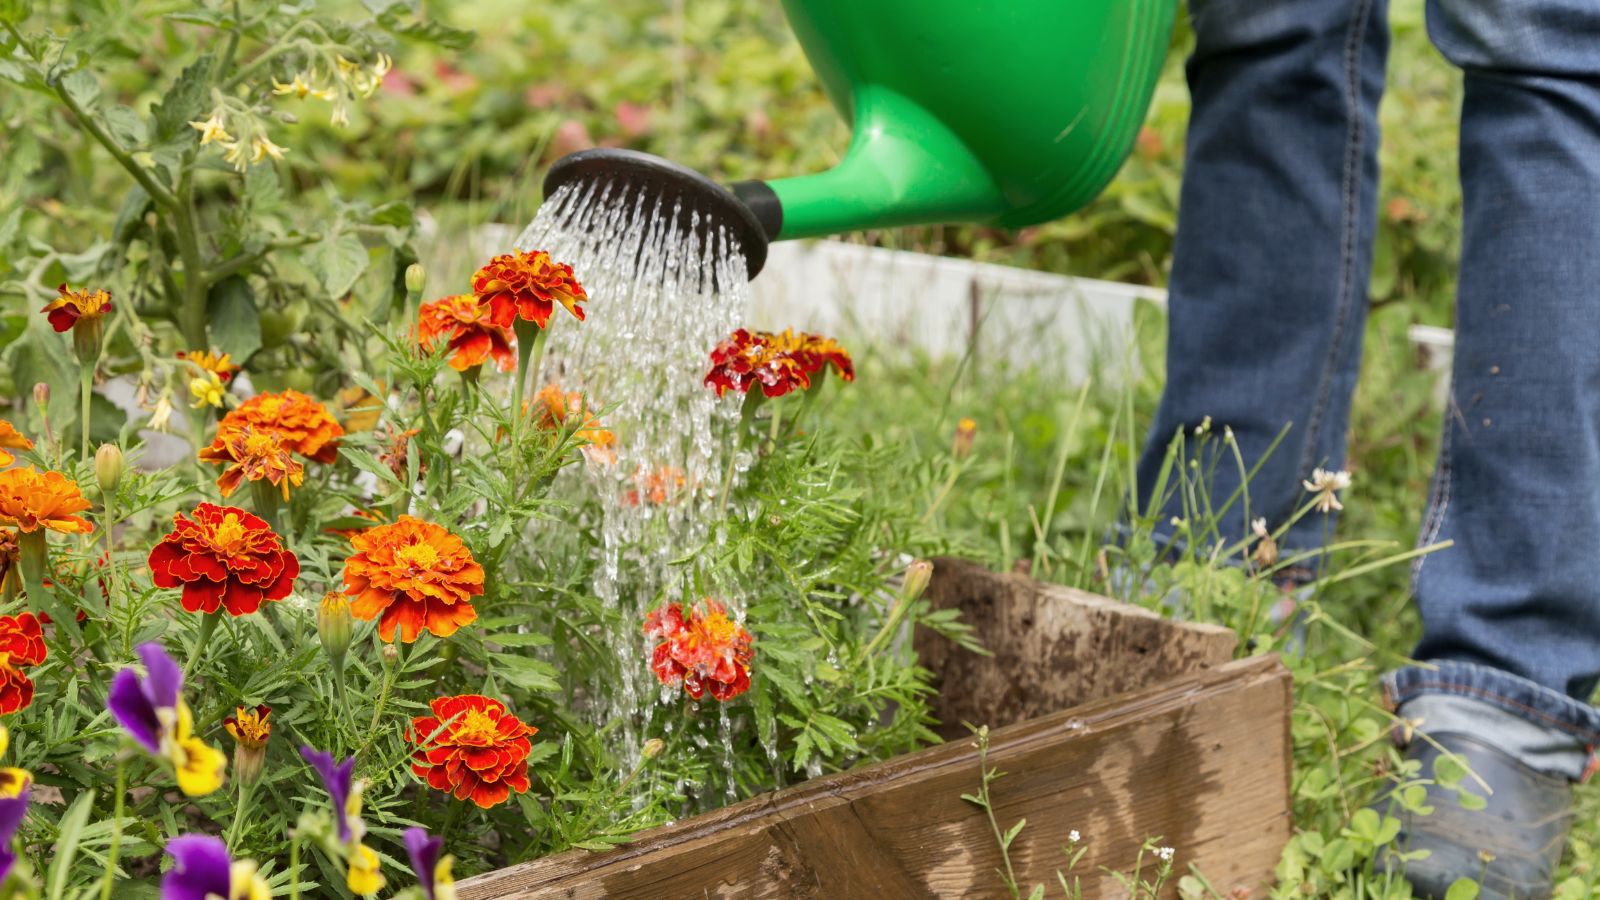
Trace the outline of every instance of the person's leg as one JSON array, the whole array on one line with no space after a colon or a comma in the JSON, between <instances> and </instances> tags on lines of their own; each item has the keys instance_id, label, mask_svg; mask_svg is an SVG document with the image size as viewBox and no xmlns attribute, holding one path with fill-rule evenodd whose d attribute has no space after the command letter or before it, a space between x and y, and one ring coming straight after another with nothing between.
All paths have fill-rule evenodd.
<instances>
[{"instance_id":1,"label":"person's leg","mask_svg":"<svg viewBox=\"0 0 1600 900\"><path fill-rule=\"evenodd\" d=\"M1287 422L1289 433L1250 483L1251 513L1277 528L1306 497L1300 483L1317 467L1342 467L1350 398L1356 381L1366 312L1376 214L1378 109L1388 46L1385 0L1192 0L1191 17L1197 40L1188 68L1192 105L1170 290L1167 386L1138 469L1140 510L1146 510L1169 444L1178 429L1193 429L1209 417L1217 434L1230 428L1248 466L1257 463ZM1309 515L1282 542L1287 552L1320 546L1327 522ZM1209 495L1220 505L1238 488L1239 475L1231 458L1217 467ZM1242 503L1226 515L1224 540L1249 533ZM1184 510L1175 500L1160 511L1161 529Z\"/></svg>"},{"instance_id":2,"label":"person's leg","mask_svg":"<svg viewBox=\"0 0 1600 900\"><path fill-rule=\"evenodd\" d=\"M1418 561L1415 590L1425 626L1415 657L1433 665L1403 669L1387 678L1389 698L1407 718L1422 718L1422 731L1466 735L1501 751L1529 770L1562 779L1578 779L1600 734L1600 714L1588 703L1600 677L1600 589L1591 567L1600 554L1600 6L1585 0L1429 0L1429 30L1440 51L1466 71L1460 161L1464 211L1453 384L1432 499L1420 541L1452 541L1454 545ZM1559 857L1562 823L1522 860L1497 860L1508 880L1504 892L1535 890ZM1449 866L1447 848L1423 868ZM1456 856L1474 855L1472 847L1460 846ZM1552 806L1544 817L1565 815Z\"/></svg>"}]
</instances>

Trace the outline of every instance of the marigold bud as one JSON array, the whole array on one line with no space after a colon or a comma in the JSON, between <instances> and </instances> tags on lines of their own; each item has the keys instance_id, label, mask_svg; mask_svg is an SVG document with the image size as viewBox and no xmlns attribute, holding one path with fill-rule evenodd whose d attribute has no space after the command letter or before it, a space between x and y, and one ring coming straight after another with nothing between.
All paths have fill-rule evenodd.
<instances>
[{"instance_id":1,"label":"marigold bud","mask_svg":"<svg viewBox=\"0 0 1600 900\"><path fill-rule=\"evenodd\" d=\"M51 394L51 389L49 384L45 382L38 382L33 387L32 394L35 404L41 407L47 406L49 402Z\"/></svg>"},{"instance_id":2,"label":"marigold bud","mask_svg":"<svg viewBox=\"0 0 1600 900\"><path fill-rule=\"evenodd\" d=\"M381 656L385 666L392 666L399 660L399 649L392 643L387 643L382 647Z\"/></svg>"},{"instance_id":3,"label":"marigold bud","mask_svg":"<svg viewBox=\"0 0 1600 900\"><path fill-rule=\"evenodd\" d=\"M95 453L95 470L98 483L103 493L111 493L117 488L123 471L124 457L120 447L112 442L100 446Z\"/></svg>"},{"instance_id":4,"label":"marigold bud","mask_svg":"<svg viewBox=\"0 0 1600 900\"><path fill-rule=\"evenodd\" d=\"M660 754L665 745L663 740L655 737L644 742L641 752L643 759L647 760L651 759Z\"/></svg>"},{"instance_id":5,"label":"marigold bud","mask_svg":"<svg viewBox=\"0 0 1600 900\"><path fill-rule=\"evenodd\" d=\"M413 294L421 294L426 284L426 269L419 263L413 263L406 268L404 275L404 280L407 291Z\"/></svg>"},{"instance_id":6,"label":"marigold bud","mask_svg":"<svg viewBox=\"0 0 1600 900\"><path fill-rule=\"evenodd\" d=\"M236 742L233 764L235 777L242 785L249 785L259 779L263 769L266 750L272 728L269 718L272 710L265 703L254 707L238 706L234 713L223 720L224 728Z\"/></svg>"},{"instance_id":7,"label":"marigold bud","mask_svg":"<svg viewBox=\"0 0 1600 900\"><path fill-rule=\"evenodd\" d=\"M914 561L908 566L903 579L901 590L902 596L909 601L918 599L928 586L933 570L933 564L926 560L919 559Z\"/></svg>"},{"instance_id":8,"label":"marigold bud","mask_svg":"<svg viewBox=\"0 0 1600 900\"><path fill-rule=\"evenodd\" d=\"M352 639L352 619L349 600L344 594L330 590L320 601L317 614L317 628L319 638L325 651L337 666L341 666Z\"/></svg>"},{"instance_id":9,"label":"marigold bud","mask_svg":"<svg viewBox=\"0 0 1600 900\"><path fill-rule=\"evenodd\" d=\"M958 423L952 443L952 456L958 460L965 460L971 453L978 424L971 418L962 418Z\"/></svg>"}]
</instances>

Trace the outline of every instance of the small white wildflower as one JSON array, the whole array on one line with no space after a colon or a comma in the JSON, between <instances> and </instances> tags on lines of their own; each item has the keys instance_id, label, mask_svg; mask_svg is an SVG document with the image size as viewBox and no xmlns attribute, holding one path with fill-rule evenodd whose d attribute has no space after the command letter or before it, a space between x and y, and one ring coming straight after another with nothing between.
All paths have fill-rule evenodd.
<instances>
[{"instance_id":1,"label":"small white wildflower","mask_svg":"<svg viewBox=\"0 0 1600 900\"><path fill-rule=\"evenodd\" d=\"M1156 849L1155 853L1163 862L1168 863L1172 861L1174 854L1174 848L1170 847L1161 847Z\"/></svg>"},{"instance_id":2,"label":"small white wildflower","mask_svg":"<svg viewBox=\"0 0 1600 900\"><path fill-rule=\"evenodd\" d=\"M1278 545L1267 527L1266 518L1256 518L1251 523L1251 529L1258 539L1256 547L1251 557L1257 568L1264 569L1269 568L1276 563L1279 553Z\"/></svg>"},{"instance_id":3,"label":"small white wildflower","mask_svg":"<svg viewBox=\"0 0 1600 900\"><path fill-rule=\"evenodd\" d=\"M1081 838L1080 831L1074 829L1069 832L1068 837L1069 842L1076 844L1080 842Z\"/></svg>"},{"instance_id":4,"label":"small white wildflower","mask_svg":"<svg viewBox=\"0 0 1600 900\"><path fill-rule=\"evenodd\" d=\"M1336 494L1350 486L1352 482L1351 474L1344 470L1332 471L1318 468L1313 471L1310 481L1303 481L1303 486L1306 491L1315 494L1315 508L1325 514L1333 511L1342 510L1343 506Z\"/></svg>"},{"instance_id":5,"label":"small white wildflower","mask_svg":"<svg viewBox=\"0 0 1600 900\"><path fill-rule=\"evenodd\" d=\"M1197 436L1204 435L1210 431L1212 424L1212 418L1208 415L1203 418L1201 423L1195 428L1193 433Z\"/></svg>"},{"instance_id":6,"label":"small white wildflower","mask_svg":"<svg viewBox=\"0 0 1600 900\"><path fill-rule=\"evenodd\" d=\"M150 429L160 432L165 432L168 427L174 410L171 402L170 391L163 391L156 401L150 418L147 424Z\"/></svg>"}]
</instances>

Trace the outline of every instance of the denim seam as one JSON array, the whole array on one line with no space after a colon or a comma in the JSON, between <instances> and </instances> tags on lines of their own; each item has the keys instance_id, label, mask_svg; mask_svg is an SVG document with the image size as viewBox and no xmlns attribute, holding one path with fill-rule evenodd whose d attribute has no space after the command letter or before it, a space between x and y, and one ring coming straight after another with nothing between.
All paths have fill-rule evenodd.
<instances>
[{"instance_id":1,"label":"denim seam","mask_svg":"<svg viewBox=\"0 0 1600 900\"><path fill-rule=\"evenodd\" d=\"M1306 442L1300 465L1302 475L1310 471L1327 405L1332 393L1333 379L1342 347L1354 291L1355 249L1359 201L1358 170L1364 133L1362 123L1360 61L1373 0L1359 0L1354 9L1344 53L1346 103L1348 112L1347 131L1343 164L1341 248L1339 291L1336 316L1328 353L1319 382L1318 396L1306 431Z\"/></svg>"},{"instance_id":2,"label":"denim seam","mask_svg":"<svg viewBox=\"0 0 1600 900\"><path fill-rule=\"evenodd\" d=\"M1435 680L1419 680L1407 685L1405 689L1395 691L1396 696L1392 698L1396 707L1421 694L1430 691L1472 696L1513 710L1547 723L1551 726L1580 739L1590 746L1600 743L1600 734L1590 729L1573 725L1555 716L1496 692L1473 686L1451 681ZM1385 694L1389 693L1386 685Z\"/></svg>"},{"instance_id":3,"label":"denim seam","mask_svg":"<svg viewBox=\"0 0 1600 900\"><path fill-rule=\"evenodd\" d=\"M1439 453L1435 485L1416 546L1421 548L1435 543L1442 530L1451 499L1453 484L1453 444L1456 425L1454 415L1447 413ZM1426 553L1417 557L1412 567L1413 592L1427 560L1431 555ZM1453 364L1450 382L1450 406L1455 407L1456 385L1455 367Z\"/></svg>"}]
</instances>

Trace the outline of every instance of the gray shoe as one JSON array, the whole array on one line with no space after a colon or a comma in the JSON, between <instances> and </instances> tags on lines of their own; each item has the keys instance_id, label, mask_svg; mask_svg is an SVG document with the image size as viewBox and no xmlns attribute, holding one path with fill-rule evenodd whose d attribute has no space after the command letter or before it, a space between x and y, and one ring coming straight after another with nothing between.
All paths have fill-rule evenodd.
<instances>
[{"instance_id":1,"label":"gray shoe","mask_svg":"<svg viewBox=\"0 0 1600 900\"><path fill-rule=\"evenodd\" d=\"M1535 771L1513 757L1476 738L1457 733L1433 733L1431 738L1460 758L1493 792L1483 810L1468 810L1459 804L1456 791L1436 784L1427 786L1427 804L1433 807L1432 815L1420 816L1380 802L1377 809L1400 817L1402 828L1392 847L1401 852L1432 851L1426 859L1403 862L1385 853L1379 865L1403 873L1418 897L1442 900L1451 884L1462 878L1481 880L1481 900L1536 900L1550 897L1573 813L1572 786L1566 779ZM1430 779L1439 750L1419 739L1409 746L1406 758L1422 762L1421 776ZM1462 784L1476 794L1482 791L1470 778Z\"/></svg>"}]
</instances>

